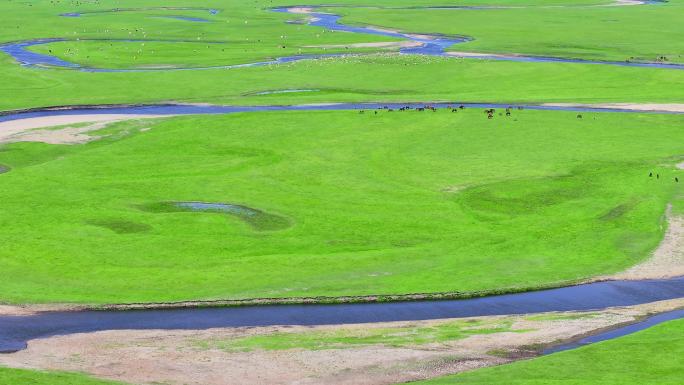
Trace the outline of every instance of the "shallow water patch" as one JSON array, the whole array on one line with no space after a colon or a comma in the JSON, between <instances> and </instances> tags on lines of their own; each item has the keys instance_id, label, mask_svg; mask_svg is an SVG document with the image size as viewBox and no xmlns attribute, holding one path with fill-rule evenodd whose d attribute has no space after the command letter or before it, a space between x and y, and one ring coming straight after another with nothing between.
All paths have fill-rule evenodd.
<instances>
[{"instance_id":1,"label":"shallow water patch","mask_svg":"<svg viewBox=\"0 0 684 385\"><path fill-rule=\"evenodd\" d=\"M143 206L142 208L147 211L154 212L203 212L225 214L230 215L242 220L249 225L255 230L260 231L274 231L286 229L291 226L290 220L284 217L241 205L222 203L198 202L162 202Z\"/></svg>"}]
</instances>

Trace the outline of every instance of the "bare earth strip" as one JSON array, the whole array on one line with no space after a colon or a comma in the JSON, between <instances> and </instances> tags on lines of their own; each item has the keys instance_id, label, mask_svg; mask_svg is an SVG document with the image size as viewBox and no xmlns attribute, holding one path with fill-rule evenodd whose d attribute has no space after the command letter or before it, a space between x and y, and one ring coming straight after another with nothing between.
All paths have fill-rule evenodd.
<instances>
[{"instance_id":1,"label":"bare earth strip","mask_svg":"<svg viewBox=\"0 0 684 385\"><path fill-rule=\"evenodd\" d=\"M31 118L0 122L0 144L5 143L23 141L30 141L43 142L53 144L68 144L83 143L95 138L84 133L102 128L107 124L119 121L134 119L167 117L170 115L106 114L85 114L83 115L68 115ZM67 127L57 130L35 130L41 128L77 124L83 123L94 123L84 127Z\"/></svg>"},{"instance_id":2,"label":"bare earth strip","mask_svg":"<svg viewBox=\"0 0 684 385\"><path fill-rule=\"evenodd\" d=\"M0 305L0 316L6 316L4 315L15 316L23 316L32 315L37 312L31 308L27 307L15 306L4 305Z\"/></svg>"},{"instance_id":3,"label":"bare earth strip","mask_svg":"<svg viewBox=\"0 0 684 385\"><path fill-rule=\"evenodd\" d=\"M651 112L676 112L680 113L684 112L684 104L679 103L610 103L590 104L568 103L546 103L542 106L571 107L604 108L609 109L618 109Z\"/></svg>"},{"instance_id":4,"label":"bare earth strip","mask_svg":"<svg viewBox=\"0 0 684 385\"><path fill-rule=\"evenodd\" d=\"M504 324L510 324L510 331L474 335L463 339L401 346L340 344L331 348L316 350L297 348L282 350L265 350L257 348L249 351L227 349L220 343L251 336L261 336L276 333L328 333L363 336L370 330L392 328L392 334L412 333L414 327L433 327L456 320L441 320L336 326L231 328L200 331L128 330L77 334L30 341L28 349L14 354L0 355L0 365L12 367L51 370L82 371L101 378L114 379L136 384L149 383L210 385L277 384L390 384L427 378L504 363L536 355L537 351L529 346L547 345L558 341L572 339L613 326L634 321L651 313L672 310L684 306L684 298L624 308L612 308L601 312L485 317L466 319L479 321L476 327L488 327Z\"/></svg>"}]
</instances>

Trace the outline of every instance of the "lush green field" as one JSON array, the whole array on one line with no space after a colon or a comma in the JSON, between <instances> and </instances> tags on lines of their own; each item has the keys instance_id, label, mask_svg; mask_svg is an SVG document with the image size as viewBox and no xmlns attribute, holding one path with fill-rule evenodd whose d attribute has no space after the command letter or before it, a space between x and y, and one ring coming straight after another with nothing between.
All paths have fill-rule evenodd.
<instances>
[{"instance_id":1,"label":"lush green field","mask_svg":"<svg viewBox=\"0 0 684 385\"><path fill-rule=\"evenodd\" d=\"M0 385L118 385L123 383L107 381L93 379L81 374L64 373L56 372L48 372L14 369L4 368L0 368Z\"/></svg>"},{"instance_id":2,"label":"lush green field","mask_svg":"<svg viewBox=\"0 0 684 385\"><path fill-rule=\"evenodd\" d=\"M107 137L82 145L0 144L0 303L104 303L478 291L495 292L561 284L622 270L645 259L663 238L667 204L682 214L682 171L673 167L684 158L684 115L586 113L522 111L488 120L480 109L457 112L281 112L185 117L116 123L94 134ZM55 38L66 40L30 48L85 66L117 69L208 67L249 63L298 54L357 53L364 54L252 68L96 73L56 68L26 68L0 52L0 111L57 105L119 103L200 102L251 105L367 101L442 101L522 103L571 102L681 103L684 71L583 64L509 62L406 55L357 43L398 42L394 38L328 31L303 24L306 16L271 12L268 8L293 4L285 0L115 0L81 1L9 0L0 2L0 43ZM327 10L344 15L343 23L380 26L410 32L469 36L475 40L449 48L454 51L509 53L591 59L684 62L684 0L646 6L606 7L610 0L340 0ZM680 384L683 322L678 320L611 342L500 367L490 368L430 382L434 384ZM381 343L397 345L456 339L475 333L458 322L434 328L378 329L376 333L282 333L207 343L206 347L237 351L256 349L320 349ZM0 384L73 385L110 384L77 374L0 369ZM234 203L236 213L193 212L175 202ZM441 5L505 6L514 8L466 10L420 8ZM509 330L507 324L477 330L481 333ZM174 17L202 18L208 22L192 22ZM308 91L262 94L274 90ZM58 16L81 11L81 17Z\"/></svg>"},{"instance_id":3,"label":"lush green field","mask_svg":"<svg viewBox=\"0 0 684 385\"><path fill-rule=\"evenodd\" d=\"M329 47L319 44L301 47L288 47L284 45L279 46L275 44L269 49L252 50L253 44L248 41L235 43L231 42L212 43L196 42L120 42L114 43L98 41L81 41L77 42L58 42L47 45L37 46L33 50L42 53L59 52L62 59L89 67L118 69L135 68L177 68L212 67L252 63L271 59L283 56L289 56L303 54L312 54L323 55L341 53L373 52L378 50L371 48L362 49L353 47L345 49L344 45L348 41L342 41ZM396 39L384 39L391 42Z\"/></svg>"},{"instance_id":4,"label":"lush green field","mask_svg":"<svg viewBox=\"0 0 684 385\"><path fill-rule=\"evenodd\" d=\"M475 39L470 42L452 46L449 50L458 51L501 53L512 53L600 60L633 61L654 61L663 56L670 62L684 62L684 29L677 27L684 23L684 2L674 0L663 4L646 6L556 8L552 7L525 7L510 9L486 9L482 10L404 9L330 8L333 12L345 15L344 23L378 25L419 33L441 33L449 35L465 35Z\"/></svg>"},{"instance_id":5,"label":"lush green field","mask_svg":"<svg viewBox=\"0 0 684 385\"><path fill-rule=\"evenodd\" d=\"M682 367L684 363L684 320L670 322L627 336L578 349L502 366L482 369L454 376L428 381L414 383L424 385L445 385L449 384L474 385L508 384L513 385L639 385L644 384L677 385L682 383Z\"/></svg>"},{"instance_id":6,"label":"lush green field","mask_svg":"<svg viewBox=\"0 0 684 385\"><path fill-rule=\"evenodd\" d=\"M146 123L127 123L105 131L111 134L120 129L132 132L84 145L56 146L32 143L4 145L0 161L12 169L0 177L3 210L0 219L0 262L6 275L0 284L3 300L15 302L117 302L162 301L207 298L239 298L493 290L556 283L624 269L646 258L662 238L664 209L682 189L672 178L682 173L673 169L684 150L681 127L684 117L674 115L586 114L582 121L569 112L514 111L512 116L488 120L480 109L458 112L382 112L378 115L347 112L248 113L223 116L185 117ZM240 204L287 220L277 231L263 231L235 216L155 209L160 202L199 201ZM660 173L660 180L647 177L650 171Z\"/></svg>"},{"instance_id":7,"label":"lush green field","mask_svg":"<svg viewBox=\"0 0 684 385\"><path fill-rule=\"evenodd\" d=\"M588 102L679 102L684 81L684 71L556 63L520 63L389 55L309 61L275 66L226 70L168 71L137 73L85 73L69 70L40 70L20 67L4 53L0 58L0 70L4 74L0 92L11 97L0 97L0 110L55 105L113 103L150 103L168 100L241 104L272 104L383 100L419 101ZM306 47L394 40L386 37L326 32L322 28L284 23L303 17L266 11L267 7L291 4L282 0L247 3L238 0L201 2L203 7L222 9L216 16L204 11L165 11L157 9L141 11L93 13L74 18L57 16L64 12L189 5L182 1L105 1L96 3L48 2L40 1L0 3L0 42L43 38L67 38L73 41L33 47L37 50L52 49L54 54L63 54L71 47L66 58L85 64L106 64L114 68L148 65L192 66L242 63L299 52L322 52L319 48ZM478 40L453 49L500 47L503 52L524 52L586 57L588 50L603 58L616 57L626 50L620 39L634 40L635 55L649 57L658 52L674 57L679 54L681 28L677 28L679 0L674 0L664 6L565 8L531 9L524 23L517 23L520 10L489 10L466 13L450 10L429 11L334 9L349 14L348 22L372 22L362 17L361 12L369 12L386 26L426 32L472 33ZM607 3L596 1L488 1L484 3L444 0L435 4L545 5ZM532 35L530 28L552 28L548 24L571 15L578 25L560 32ZM619 23L596 23L600 32L588 38L583 30L591 21L607 17L613 13L628 21ZM303 88L321 90L316 92L253 96L260 91ZM181 15L206 18L215 22L199 23L158 17L165 15ZM145 47L126 42L100 43L83 39L146 39ZM379 5L406 6L427 5L415 0L375 2ZM173 49L166 43L150 40L192 40ZM427 11L436 31L419 23ZM573 50L567 40L581 35L573 44L590 47ZM208 40L226 42L222 47L206 48ZM491 12L495 22L474 23ZM448 27L448 21L458 17L457 27ZM367 4L360 0L347 0L344 4ZM605 40L599 46L595 36ZM635 23L625 29L625 22Z\"/></svg>"}]
</instances>

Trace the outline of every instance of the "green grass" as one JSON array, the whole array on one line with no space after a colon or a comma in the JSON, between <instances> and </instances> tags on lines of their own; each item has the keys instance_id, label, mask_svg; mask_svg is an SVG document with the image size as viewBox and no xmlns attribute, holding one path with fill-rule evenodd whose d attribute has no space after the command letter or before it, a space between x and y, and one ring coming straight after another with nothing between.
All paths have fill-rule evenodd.
<instances>
[{"instance_id":1,"label":"green grass","mask_svg":"<svg viewBox=\"0 0 684 385\"><path fill-rule=\"evenodd\" d=\"M362 8L330 8L333 12L345 15L343 23L379 25L417 33L441 33L449 35L463 35L475 38L471 42L455 45L449 50L475 52L508 53L603 60L656 61L657 57L666 56L669 62L684 62L684 29L673 27L684 23L683 1L673 0L663 4L647 6L558 8L552 7L531 7L512 9L463 10L374 9Z\"/></svg>"},{"instance_id":2,"label":"green grass","mask_svg":"<svg viewBox=\"0 0 684 385\"><path fill-rule=\"evenodd\" d=\"M269 334L223 340L198 341L197 346L204 349L219 349L232 352L259 350L276 350L299 349L312 350L341 349L373 345L381 345L395 347L440 343L459 340L475 335L509 332L526 332L522 330L511 330L511 321L487 322L472 320L451 322L433 326L418 327L414 326L400 327L338 330L330 331L278 332Z\"/></svg>"},{"instance_id":3,"label":"green grass","mask_svg":"<svg viewBox=\"0 0 684 385\"><path fill-rule=\"evenodd\" d=\"M241 104L274 104L380 100L411 101L453 100L468 101L543 102L681 102L681 89L684 84L684 71L552 63L520 63L388 55L359 58L337 58L257 68L131 73L85 73L68 70L42 70L20 67L4 53L0 58L0 70L4 74L0 92L13 97L0 98L1 110L54 105L111 103L151 103L168 100ZM64 54L67 47L73 48L67 58L85 64L130 67L145 65L190 66L241 63L273 57L280 52L321 51L306 46L393 40L385 37L332 32L315 27L284 23L299 16L267 12L265 8L290 3L283 2L203 1L201 5L225 10L213 16L203 11L174 11L170 13L209 18L213 23L195 23L158 17L171 11L148 11L87 14L79 18L58 17L59 13L122 7L188 6L183 1L125 1L90 4L9 1L1 3L0 42L55 37L67 38L72 41L36 47L37 51L51 48L55 54ZM377 22L386 26L426 32L471 33L477 40L456 48L576 56L586 55L585 48L572 48L569 43L587 45L594 58L617 58L627 55L649 57L660 53L676 58L680 49L679 0L674 0L664 6L518 10L492 10L471 12L406 10L335 9L349 14L348 22L371 22L360 11L377 16ZM321 90L317 92L265 95L253 95L259 91L303 88ZM146 43L107 43L87 41L100 38L127 39L147 39ZM373 3L398 6L427 5L413 0ZM551 4L537 1L514 2L507 0L485 2L489 4ZM206 48L206 41L228 41L220 48ZM597 4L593 1L555 1L552 4ZM175 45L151 40L188 40L193 42ZM434 4L483 4L445 0ZM347 0L343 4L368 4L364 1ZM572 29L558 20L573 20ZM617 17L621 22L599 22ZM538 34L529 31L542 29L549 32ZM420 20L430 20L430 27Z\"/></svg>"},{"instance_id":4,"label":"green grass","mask_svg":"<svg viewBox=\"0 0 684 385\"><path fill-rule=\"evenodd\" d=\"M315 29L307 39L294 44L288 41L272 41L269 46L255 48L255 42L249 40L237 41L206 42L199 40L192 42L147 41L127 42L123 41L113 42L91 41L86 40L57 42L31 47L32 51L45 54L53 54L61 59L87 67L118 69L123 69L212 67L251 63L270 60L280 57L298 55L347 54L380 51L373 48L356 48L350 45L348 37L339 33L334 35L338 39L316 39L317 32ZM352 40L364 42L387 41L396 41L400 39L369 37L361 36ZM256 44L262 44L260 38Z\"/></svg>"},{"instance_id":5,"label":"green grass","mask_svg":"<svg viewBox=\"0 0 684 385\"><path fill-rule=\"evenodd\" d=\"M123 385L123 383L117 382L93 379L81 374L75 373L53 372L47 372L18 369L0 368L0 385L117 385L115 384Z\"/></svg>"},{"instance_id":6,"label":"green grass","mask_svg":"<svg viewBox=\"0 0 684 385\"><path fill-rule=\"evenodd\" d=\"M146 302L194 299L353 295L456 291L464 292L538 286L618 271L645 259L661 240L665 227L663 216L667 202L676 202L682 188L672 178L683 173L673 168L684 152L681 137L682 116L602 113L588 114L580 121L570 112L514 111L513 117L488 120L478 108L457 113L386 112L360 115L356 112L281 112L174 118L107 128L116 136L82 145L60 146L18 142L0 147L0 162L13 168L1 176L0 260L7 277L0 281L2 300L12 302ZM165 202L213 202L240 205L288 219L289 226L261 233L237 216L209 212L160 212L140 208ZM652 171L661 174L659 181L647 176ZM135 128L152 127L144 133Z\"/></svg>"},{"instance_id":7,"label":"green grass","mask_svg":"<svg viewBox=\"0 0 684 385\"><path fill-rule=\"evenodd\" d=\"M424 385L445 385L449 384L474 385L508 384L513 385L628 385L649 384L672 385L681 384L682 376L681 368L684 363L684 321L679 320L665 323L631 335L581 348L534 359L496 367L481 369L454 376L414 383Z\"/></svg>"}]
</instances>

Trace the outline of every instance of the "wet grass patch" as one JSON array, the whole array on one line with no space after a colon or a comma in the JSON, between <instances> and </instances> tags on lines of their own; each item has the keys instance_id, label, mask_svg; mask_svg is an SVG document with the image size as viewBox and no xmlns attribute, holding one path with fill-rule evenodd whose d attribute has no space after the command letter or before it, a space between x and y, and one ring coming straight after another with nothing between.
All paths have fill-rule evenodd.
<instances>
[{"instance_id":1,"label":"wet grass patch","mask_svg":"<svg viewBox=\"0 0 684 385\"><path fill-rule=\"evenodd\" d=\"M199 212L225 214L235 217L241 220L257 231L274 231L286 229L292 225L291 221L284 217L241 205L222 203L192 202L159 202L140 206L138 206L142 209L149 212L163 213L186 212Z\"/></svg>"},{"instance_id":2,"label":"wet grass patch","mask_svg":"<svg viewBox=\"0 0 684 385\"><path fill-rule=\"evenodd\" d=\"M397 347L454 341L466 338L470 336L506 332L526 332L511 329L511 321L491 322L478 321L474 322L460 320L437 325L421 327L413 326L325 331L285 332L279 332L220 341L199 341L195 345L206 350L211 348L229 351L274 350L302 349L311 350L341 349L360 346L381 345Z\"/></svg>"},{"instance_id":3,"label":"wet grass patch","mask_svg":"<svg viewBox=\"0 0 684 385\"><path fill-rule=\"evenodd\" d=\"M590 313L586 313L566 314L562 313L554 314L542 314L525 317L526 320L531 321L550 321L573 320L595 318L601 314L592 312Z\"/></svg>"}]
</instances>

